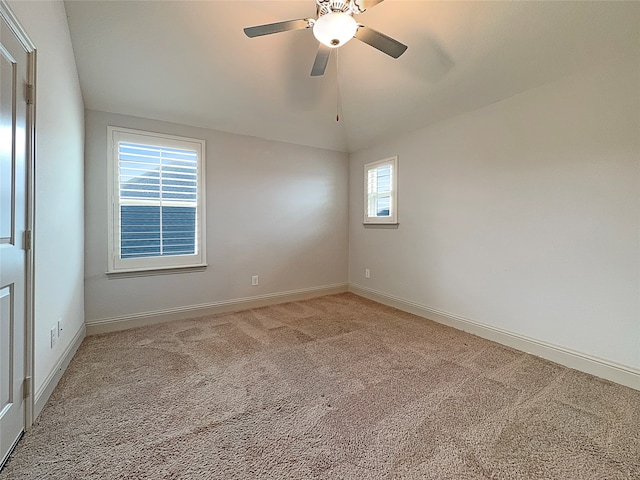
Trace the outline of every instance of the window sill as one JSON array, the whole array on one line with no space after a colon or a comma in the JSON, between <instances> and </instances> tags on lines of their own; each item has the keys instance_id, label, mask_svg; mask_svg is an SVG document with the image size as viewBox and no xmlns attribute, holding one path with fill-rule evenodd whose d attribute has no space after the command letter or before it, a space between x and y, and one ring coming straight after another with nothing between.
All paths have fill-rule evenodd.
<instances>
[{"instance_id":1,"label":"window sill","mask_svg":"<svg viewBox=\"0 0 640 480\"><path fill-rule=\"evenodd\" d=\"M107 277L110 279L137 277L161 275L170 275L186 273L202 272L207 269L207 264L198 265L181 267L173 267L150 269L137 269L106 272Z\"/></svg>"},{"instance_id":2,"label":"window sill","mask_svg":"<svg viewBox=\"0 0 640 480\"><path fill-rule=\"evenodd\" d=\"M365 222L367 223L363 223L364 228L367 229L398 229L399 225L399 223L398 222L394 223L377 223Z\"/></svg>"}]
</instances>

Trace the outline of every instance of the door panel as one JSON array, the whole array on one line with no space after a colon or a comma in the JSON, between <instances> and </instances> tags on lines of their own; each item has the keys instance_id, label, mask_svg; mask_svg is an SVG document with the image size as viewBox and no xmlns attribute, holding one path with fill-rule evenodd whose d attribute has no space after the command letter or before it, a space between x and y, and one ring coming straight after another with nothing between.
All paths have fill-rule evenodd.
<instances>
[{"instance_id":1,"label":"door panel","mask_svg":"<svg viewBox=\"0 0 640 480\"><path fill-rule=\"evenodd\" d=\"M12 287L8 286L0 290L0 315L3 320L0 324L0 416L2 418L4 411L11 406L13 395L12 388L13 382L12 378L13 374L12 362L13 342L14 319L12 314L13 310L12 305Z\"/></svg>"},{"instance_id":2,"label":"door panel","mask_svg":"<svg viewBox=\"0 0 640 480\"><path fill-rule=\"evenodd\" d=\"M2 319L0 327L0 419L3 436L8 435L6 441L7 447L3 438L2 446L9 449L17 437L23 430L23 419L13 411L20 411L16 406L16 393L21 393L15 391L16 384L15 379L16 369L14 364L15 340L15 323L13 303L13 284L0 289L0 312Z\"/></svg>"},{"instance_id":3,"label":"door panel","mask_svg":"<svg viewBox=\"0 0 640 480\"><path fill-rule=\"evenodd\" d=\"M0 465L2 465L15 444L21 436L25 426L25 404L23 387L25 375L26 316L26 281L27 255L23 244L27 221L26 198L27 179L26 174L27 108L26 99L28 58L26 52L3 18L0 22L0 237Z\"/></svg>"},{"instance_id":4,"label":"door panel","mask_svg":"<svg viewBox=\"0 0 640 480\"><path fill-rule=\"evenodd\" d=\"M0 158L0 186L1 190L0 205L0 243L14 243L12 227L13 223L13 216L12 205L15 191L13 187L13 163L11 158L13 154L13 127L14 115L13 102L16 90L16 64L10 53L0 47Z\"/></svg>"}]
</instances>

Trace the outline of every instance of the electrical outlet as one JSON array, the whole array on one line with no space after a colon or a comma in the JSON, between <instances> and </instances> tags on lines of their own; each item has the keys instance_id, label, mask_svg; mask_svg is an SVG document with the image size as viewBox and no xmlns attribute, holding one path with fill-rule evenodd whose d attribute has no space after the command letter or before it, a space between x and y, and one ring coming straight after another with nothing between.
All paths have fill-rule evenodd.
<instances>
[{"instance_id":1,"label":"electrical outlet","mask_svg":"<svg viewBox=\"0 0 640 480\"><path fill-rule=\"evenodd\" d=\"M63 329L62 324L62 318L59 318L57 322L57 336L60 337Z\"/></svg>"},{"instance_id":2,"label":"electrical outlet","mask_svg":"<svg viewBox=\"0 0 640 480\"><path fill-rule=\"evenodd\" d=\"M54 348L55 345L57 340L57 325L53 327L50 332L50 348Z\"/></svg>"},{"instance_id":3,"label":"electrical outlet","mask_svg":"<svg viewBox=\"0 0 640 480\"><path fill-rule=\"evenodd\" d=\"M368 278L366 279L370 278L370 271L369 269L365 269L365 278Z\"/></svg>"},{"instance_id":4,"label":"electrical outlet","mask_svg":"<svg viewBox=\"0 0 640 480\"><path fill-rule=\"evenodd\" d=\"M258 286L259 284L259 276L257 275L253 275L251 281L252 286Z\"/></svg>"}]
</instances>

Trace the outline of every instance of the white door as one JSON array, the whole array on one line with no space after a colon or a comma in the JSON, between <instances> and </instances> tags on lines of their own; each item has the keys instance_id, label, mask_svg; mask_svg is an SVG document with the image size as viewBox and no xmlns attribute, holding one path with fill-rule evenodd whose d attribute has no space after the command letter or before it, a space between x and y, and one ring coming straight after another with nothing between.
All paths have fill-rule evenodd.
<instances>
[{"instance_id":1,"label":"white door","mask_svg":"<svg viewBox=\"0 0 640 480\"><path fill-rule=\"evenodd\" d=\"M28 55L3 16L0 24L0 246L0 462L2 466L25 429L25 400L26 336L26 278L28 238L26 233L27 225L27 146L29 132L27 128L28 66Z\"/></svg>"}]
</instances>

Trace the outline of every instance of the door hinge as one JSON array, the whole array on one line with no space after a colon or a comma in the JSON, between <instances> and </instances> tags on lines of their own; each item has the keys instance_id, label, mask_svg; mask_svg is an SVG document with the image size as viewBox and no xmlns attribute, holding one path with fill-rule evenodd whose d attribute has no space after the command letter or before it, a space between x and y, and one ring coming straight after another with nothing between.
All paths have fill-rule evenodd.
<instances>
[{"instance_id":1,"label":"door hinge","mask_svg":"<svg viewBox=\"0 0 640 480\"><path fill-rule=\"evenodd\" d=\"M27 105L31 105L34 104L34 98L35 94L34 90L34 86L30 84L26 84L26 101Z\"/></svg>"},{"instance_id":2,"label":"door hinge","mask_svg":"<svg viewBox=\"0 0 640 480\"><path fill-rule=\"evenodd\" d=\"M27 398L32 395L32 377L28 376L29 377L25 377L23 384L23 398Z\"/></svg>"},{"instance_id":3,"label":"door hinge","mask_svg":"<svg viewBox=\"0 0 640 480\"><path fill-rule=\"evenodd\" d=\"M24 233L24 241L23 246L24 244L24 250L27 251L31 250L32 246L32 231L30 230L25 230Z\"/></svg>"}]
</instances>

